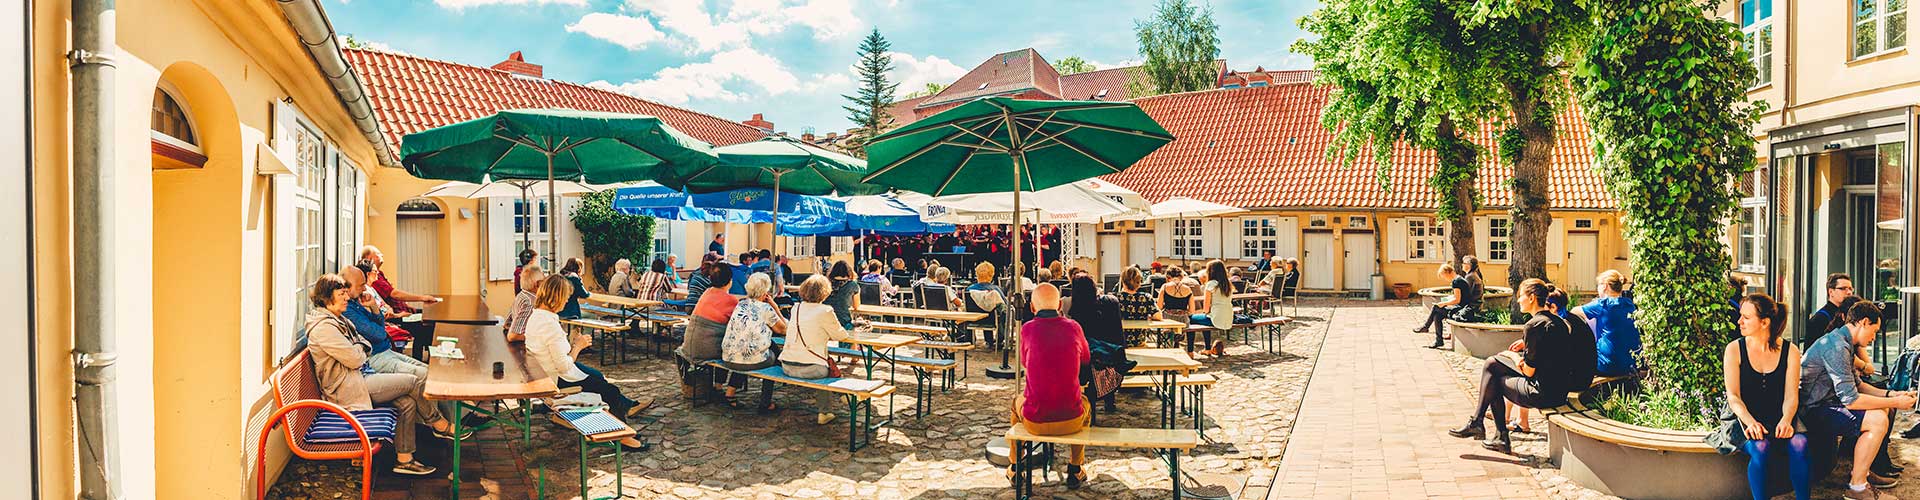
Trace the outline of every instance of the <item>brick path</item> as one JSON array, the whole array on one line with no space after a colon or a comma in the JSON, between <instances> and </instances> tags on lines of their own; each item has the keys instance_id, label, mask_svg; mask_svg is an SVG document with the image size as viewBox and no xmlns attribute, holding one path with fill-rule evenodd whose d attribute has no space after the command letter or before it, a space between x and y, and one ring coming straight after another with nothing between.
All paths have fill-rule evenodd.
<instances>
[{"instance_id":1,"label":"brick path","mask_svg":"<svg viewBox=\"0 0 1920 500\"><path fill-rule=\"evenodd\" d=\"M1330 326L1292 434L1267 498L1546 498L1521 459L1484 450L1474 441L1446 436L1446 429L1461 424L1472 407L1439 352L1425 349L1409 331L1418 318L1411 308L1397 305L1338 307L1327 320Z\"/></svg>"}]
</instances>

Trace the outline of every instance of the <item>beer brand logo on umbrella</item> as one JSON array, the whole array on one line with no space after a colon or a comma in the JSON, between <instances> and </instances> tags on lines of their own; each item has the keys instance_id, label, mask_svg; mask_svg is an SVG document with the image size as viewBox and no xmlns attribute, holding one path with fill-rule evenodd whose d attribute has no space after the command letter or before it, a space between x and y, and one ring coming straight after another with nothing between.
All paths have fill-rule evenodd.
<instances>
[{"instance_id":1,"label":"beer brand logo on umbrella","mask_svg":"<svg viewBox=\"0 0 1920 500\"><path fill-rule=\"evenodd\" d=\"M730 202L737 205L751 203L757 200L760 193L750 190L738 190L729 194Z\"/></svg>"}]
</instances>

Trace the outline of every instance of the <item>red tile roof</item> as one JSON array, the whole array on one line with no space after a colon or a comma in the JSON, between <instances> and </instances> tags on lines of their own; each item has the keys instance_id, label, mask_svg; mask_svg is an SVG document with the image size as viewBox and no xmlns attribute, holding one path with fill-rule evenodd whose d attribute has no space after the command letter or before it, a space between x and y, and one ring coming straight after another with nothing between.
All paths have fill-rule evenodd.
<instances>
[{"instance_id":1,"label":"red tile roof","mask_svg":"<svg viewBox=\"0 0 1920 500\"><path fill-rule=\"evenodd\" d=\"M735 121L573 83L516 75L505 71L402 54L346 48L345 58L363 77L379 122L392 144L399 145L404 135L430 128L489 115L501 109L550 107L640 114L658 117L681 132L719 146L757 140L765 136L762 131Z\"/></svg>"},{"instance_id":2,"label":"red tile roof","mask_svg":"<svg viewBox=\"0 0 1920 500\"><path fill-rule=\"evenodd\" d=\"M1332 134L1318 123L1331 88L1301 83L1253 88L1203 91L1141 98L1134 101L1178 139L1124 171L1103 178L1137 192L1154 202L1178 195L1247 208L1317 208L1429 210L1435 206L1436 194L1424 183L1437 166L1433 153L1404 146L1398 149L1390 173L1391 192L1382 189L1375 176L1370 155L1345 168L1325 154ZM1578 108L1570 105L1557 119L1558 131L1549 178L1551 207L1563 209L1611 209L1616 207L1593 168L1588 127ZM1494 154L1486 154L1476 183L1489 207L1511 207L1511 192L1500 185L1511 176L1511 168L1499 166ZM1479 144L1492 145L1491 135L1482 133Z\"/></svg>"},{"instance_id":3,"label":"red tile roof","mask_svg":"<svg viewBox=\"0 0 1920 500\"><path fill-rule=\"evenodd\" d=\"M1060 95L1059 75L1035 50L1028 48L994 55L975 67L937 94L922 101L920 106L928 106L1030 89L1037 89L1056 98Z\"/></svg>"},{"instance_id":4,"label":"red tile roof","mask_svg":"<svg viewBox=\"0 0 1920 500\"><path fill-rule=\"evenodd\" d=\"M1121 101L1132 98L1128 91L1129 75L1137 72L1139 66L1130 66L1060 76L1061 98L1069 100L1088 100ZM1099 95L1103 90L1107 93L1103 96Z\"/></svg>"}]
</instances>

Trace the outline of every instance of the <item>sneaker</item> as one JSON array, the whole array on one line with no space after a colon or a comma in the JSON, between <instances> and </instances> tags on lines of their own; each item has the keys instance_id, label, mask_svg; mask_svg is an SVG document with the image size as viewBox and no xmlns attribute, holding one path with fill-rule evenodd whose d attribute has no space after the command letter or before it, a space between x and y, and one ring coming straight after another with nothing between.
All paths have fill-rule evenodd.
<instances>
[{"instance_id":1,"label":"sneaker","mask_svg":"<svg viewBox=\"0 0 1920 500\"><path fill-rule=\"evenodd\" d=\"M442 439L451 440L464 441L473 436L474 432L472 428L462 427L459 435L455 436L449 431L434 430L433 435Z\"/></svg>"},{"instance_id":2,"label":"sneaker","mask_svg":"<svg viewBox=\"0 0 1920 500\"><path fill-rule=\"evenodd\" d=\"M830 413L817 413L816 420L817 424L824 425L832 421L837 415Z\"/></svg>"},{"instance_id":3,"label":"sneaker","mask_svg":"<svg viewBox=\"0 0 1920 500\"><path fill-rule=\"evenodd\" d=\"M420 476L430 475L437 471L436 467L429 466L416 461L410 461L396 464L392 470L393 473L405 475Z\"/></svg>"},{"instance_id":4,"label":"sneaker","mask_svg":"<svg viewBox=\"0 0 1920 500\"><path fill-rule=\"evenodd\" d=\"M1867 488L1863 490L1856 491L1848 487L1843 487L1843 498L1857 500L1898 500L1897 497L1890 495L1873 488Z\"/></svg>"},{"instance_id":5,"label":"sneaker","mask_svg":"<svg viewBox=\"0 0 1920 500\"><path fill-rule=\"evenodd\" d=\"M1868 484L1874 488L1881 489L1891 488L1899 484L1899 480L1873 473L1868 474Z\"/></svg>"}]
</instances>

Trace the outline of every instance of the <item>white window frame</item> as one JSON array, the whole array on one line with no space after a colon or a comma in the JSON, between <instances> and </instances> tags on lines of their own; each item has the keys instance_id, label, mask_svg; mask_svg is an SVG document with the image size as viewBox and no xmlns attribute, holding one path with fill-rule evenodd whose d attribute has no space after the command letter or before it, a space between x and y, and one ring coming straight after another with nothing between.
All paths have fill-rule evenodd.
<instances>
[{"instance_id":1,"label":"white window frame","mask_svg":"<svg viewBox=\"0 0 1920 500\"><path fill-rule=\"evenodd\" d=\"M512 242L511 254L516 262L520 253L531 245L538 254L542 267L551 270L558 269L558 263L554 261L554 252L548 238L551 232L548 201L545 197L525 199L515 197L509 203L512 219L511 227L512 231L508 236ZM528 211L529 206L538 207L538 214ZM522 233L529 227L535 229L529 233Z\"/></svg>"},{"instance_id":2,"label":"white window frame","mask_svg":"<svg viewBox=\"0 0 1920 500\"><path fill-rule=\"evenodd\" d=\"M1354 215L1348 217L1346 228L1351 229L1365 229L1369 228L1369 217L1365 215Z\"/></svg>"},{"instance_id":3,"label":"white window frame","mask_svg":"<svg viewBox=\"0 0 1920 500\"><path fill-rule=\"evenodd\" d=\"M1409 217L1405 219L1406 236L1406 261L1424 263L1442 262L1448 260L1445 256L1447 241L1446 226L1432 218L1424 217Z\"/></svg>"},{"instance_id":4,"label":"white window frame","mask_svg":"<svg viewBox=\"0 0 1920 500\"><path fill-rule=\"evenodd\" d=\"M855 237L832 237L831 242L831 252L837 255L842 254L852 254Z\"/></svg>"},{"instance_id":5,"label":"white window frame","mask_svg":"<svg viewBox=\"0 0 1920 500\"><path fill-rule=\"evenodd\" d=\"M166 80L159 80L156 85L156 89L165 94L181 109L189 129L193 134L196 141L202 139L201 132L197 127L193 110L187 105L185 100L180 97L180 93L175 86ZM149 123L150 138L203 155L204 151L197 143L173 136L153 129Z\"/></svg>"},{"instance_id":6,"label":"white window frame","mask_svg":"<svg viewBox=\"0 0 1920 500\"><path fill-rule=\"evenodd\" d=\"M1903 49L1907 42L1904 37L1899 46L1889 46L1888 30L1896 25L1905 29L1911 0L1846 0L1847 18L1849 23L1848 42L1850 60L1866 59ZM1862 28L1873 30L1873 45L1863 52L1859 42ZM1862 2L1871 3L1872 12L1863 18L1858 8ZM1888 11L1888 5L1897 2L1900 9L1896 11Z\"/></svg>"},{"instance_id":7,"label":"white window frame","mask_svg":"<svg viewBox=\"0 0 1920 500\"><path fill-rule=\"evenodd\" d=\"M1204 219L1198 218L1173 219L1172 241L1173 257L1178 258L1201 258L1204 252L1206 239Z\"/></svg>"},{"instance_id":8,"label":"white window frame","mask_svg":"<svg viewBox=\"0 0 1920 500\"><path fill-rule=\"evenodd\" d=\"M814 236L784 236L786 250L785 255L790 258L805 257L814 257L816 252L815 247L816 241Z\"/></svg>"},{"instance_id":9,"label":"white window frame","mask_svg":"<svg viewBox=\"0 0 1920 500\"><path fill-rule=\"evenodd\" d=\"M1328 215L1322 214L1309 215L1308 227L1317 229L1324 228L1330 228L1330 225Z\"/></svg>"},{"instance_id":10,"label":"white window frame","mask_svg":"<svg viewBox=\"0 0 1920 500\"><path fill-rule=\"evenodd\" d=\"M1742 43L1749 51L1750 62L1756 67L1756 81L1750 84L1749 89L1762 87L1771 84L1773 69L1773 49L1772 45L1773 31L1773 19L1771 5L1774 0L1741 0L1741 3L1751 3L1754 7L1754 18L1749 19L1744 6L1736 5L1738 21L1742 27ZM1764 16L1760 15L1762 6L1766 7Z\"/></svg>"},{"instance_id":11,"label":"white window frame","mask_svg":"<svg viewBox=\"0 0 1920 500\"><path fill-rule=\"evenodd\" d=\"M1767 219L1767 199L1763 197L1748 197L1741 200L1739 206L1740 216L1736 221L1735 246L1734 250L1737 261L1737 270L1744 273L1763 274L1767 272L1768 250Z\"/></svg>"},{"instance_id":12,"label":"white window frame","mask_svg":"<svg viewBox=\"0 0 1920 500\"><path fill-rule=\"evenodd\" d=\"M1253 260L1262 258L1269 252L1278 256L1280 238L1278 220L1273 217L1240 217L1241 245L1240 258L1244 260Z\"/></svg>"},{"instance_id":13,"label":"white window frame","mask_svg":"<svg viewBox=\"0 0 1920 500\"><path fill-rule=\"evenodd\" d=\"M1487 216L1488 228L1487 234L1488 250L1488 263L1506 263L1510 262L1513 249L1512 242L1513 221L1511 217L1506 215Z\"/></svg>"},{"instance_id":14,"label":"white window frame","mask_svg":"<svg viewBox=\"0 0 1920 500\"><path fill-rule=\"evenodd\" d=\"M274 259L286 259L293 264L283 269L292 274L278 293L293 295L290 302L275 302L290 306L276 311L272 345L275 364L290 354L294 346L304 344L304 317L311 308L310 294L312 285L319 276L336 271L356 259L363 232L360 221L364 196L364 176L342 151L313 124L289 106L282 108L292 113L290 137L294 143L286 145L293 162L289 182L275 184L287 188L274 194L277 210L290 210L291 244L275 251Z\"/></svg>"}]
</instances>

